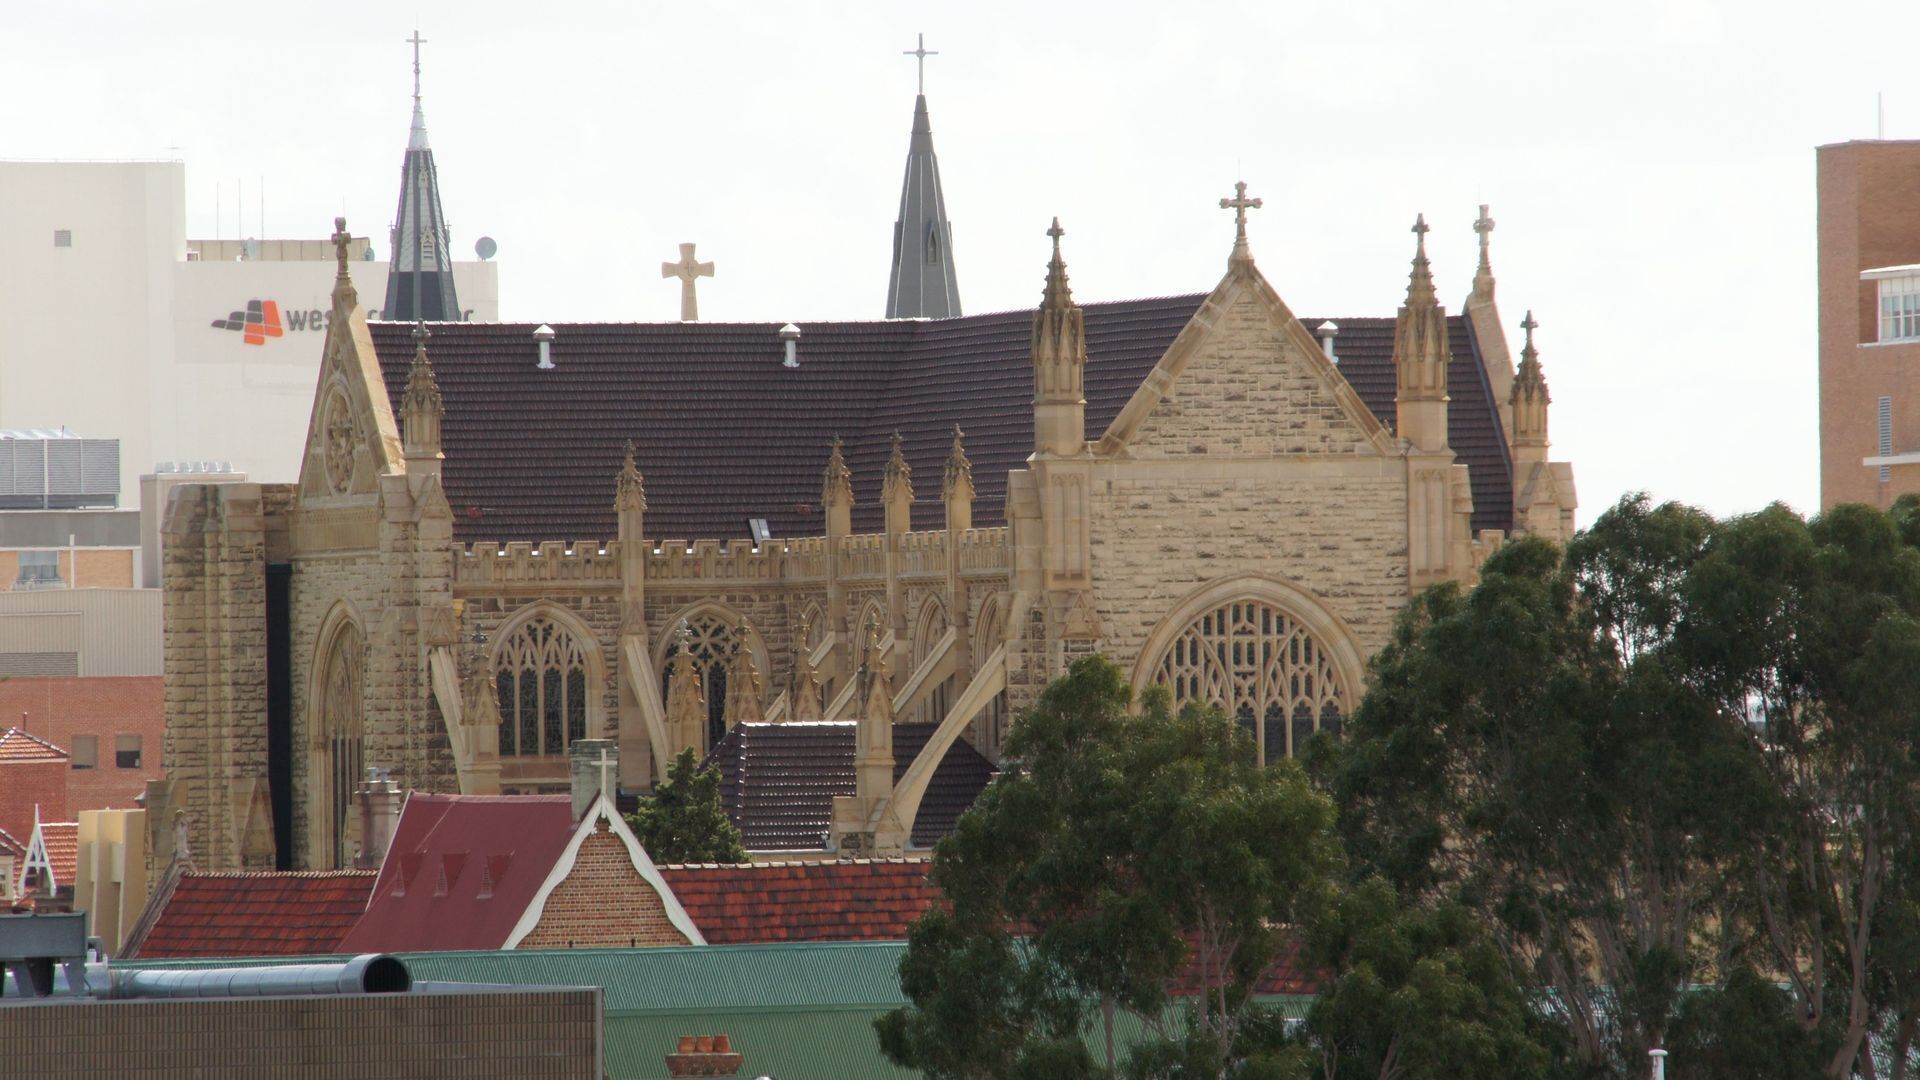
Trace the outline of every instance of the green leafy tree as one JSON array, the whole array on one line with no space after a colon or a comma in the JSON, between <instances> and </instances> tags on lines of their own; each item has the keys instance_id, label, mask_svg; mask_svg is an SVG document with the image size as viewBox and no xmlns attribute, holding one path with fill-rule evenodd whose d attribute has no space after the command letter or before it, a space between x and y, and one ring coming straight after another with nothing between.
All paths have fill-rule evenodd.
<instances>
[{"instance_id":1,"label":"green leafy tree","mask_svg":"<svg viewBox=\"0 0 1920 1080\"><path fill-rule=\"evenodd\" d=\"M655 863L735 863L747 861L742 835L727 816L721 794L721 776L717 764L700 767L691 748L683 749L669 768L667 778L650 797L643 798L637 810L625 820Z\"/></svg>"},{"instance_id":2,"label":"green leafy tree","mask_svg":"<svg viewBox=\"0 0 1920 1080\"><path fill-rule=\"evenodd\" d=\"M910 1005L877 1021L882 1048L894 1062L938 1077L1111 1075L1119 1067L1118 1014L1129 1014L1150 1033L1131 1072L1177 1061L1206 1065L1207 1075L1262 1075L1279 1021L1251 1002L1257 981L1286 947L1286 927L1299 925L1323 903L1341 864L1329 804L1290 762L1260 769L1246 734L1217 711L1190 707L1174 713L1164 690L1147 694L1133 715L1125 673L1102 657L1079 659L1016 724L1007 747L1009 765L935 850L933 876L948 901L915 924L900 970ZM1082 1029L1097 1031L1103 1052L1090 1054L1081 1039Z\"/></svg>"},{"instance_id":3,"label":"green leafy tree","mask_svg":"<svg viewBox=\"0 0 1920 1080\"><path fill-rule=\"evenodd\" d=\"M1882 906L1909 893L1895 872L1920 860L1920 586L1920 552L1914 548L1914 505L1908 502L1889 515L1866 506L1840 505L1808 522L1781 505L1722 523L1682 588L1686 611L1678 640L1694 678L1722 715L1741 718L1780 814L1747 834L1736 869L1760 937L1770 949L1770 967L1788 979L1798 1025L1809 1034L1828 1027L1839 1035L1823 1072L1837 1080L1855 1069L1880 1010L1903 1011L1906 993L1875 977L1876 939L1886 930L1891 942L1906 935L1903 911Z\"/></svg>"},{"instance_id":4,"label":"green leafy tree","mask_svg":"<svg viewBox=\"0 0 1920 1080\"><path fill-rule=\"evenodd\" d=\"M1746 736L1677 669L1670 650L1683 621L1680 585L1700 559L1713 523L1697 510L1625 499L1562 553L1538 539L1519 539L1489 559L1474 590L1440 586L1414 599L1373 668L1373 684L1350 725L1348 744L1324 755L1320 770L1340 806L1343 837L1363 872L1381 874L1431 917L1455 902L1476 913L1531 994L1563 1027L1576 1066L1595 1075L1639 1075L1650 1047L1660 1045L1681 992L1713 971L1708 939L1727 899L1719 854L1765 823L1749 816L1763 786Z\"/></svg>"},{"instance_id":5,"label":"green leafy tree","mask_svg":"<svg viewBox=\"0 0 1920 1080\"><path fill-rule=\"evenodd\" d=\"M1306 954L1316 968L1333 976L1317 996L1305 1022L1303 1042L1312 1064L1299 1074L1338 1080L1472 1080L1491 1076L1519 1080L1549 1076L1554 1063L1542 1017L1532 1008L1503 955L1471 912L1459 904L1405 905L1387 880L1372 876L1345 893L1312 928Z\"/></svg>"}]
</instances>

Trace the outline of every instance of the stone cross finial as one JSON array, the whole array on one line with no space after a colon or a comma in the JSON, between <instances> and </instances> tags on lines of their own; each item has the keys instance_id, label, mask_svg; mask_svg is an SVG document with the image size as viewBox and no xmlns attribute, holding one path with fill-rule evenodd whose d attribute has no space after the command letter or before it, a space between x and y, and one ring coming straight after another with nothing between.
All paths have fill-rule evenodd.
<instances>
[{"instance_id":1,"label":"stone cross finial","mask_svg":"<svg viewBox=\"0 0 1920 1080\"><path fill-rule=\"evenodd\" d=\"M1424 213L1419 213L1416 218L1416 222L1412 228L1411 231L1417 235L1421 244L1423 245L1425 235L1432 230L1424 221Z\"/></svg>"},{"instance_id":2,"label":"stone cross finial","mask_svg":"<svg viewBox=\"0 0 1920 1080\"><path fill-rule=\"evenodd\" d=\"M1054 252L1057 258L1059 252L1061 239L1064 235L1064 230L1060 224L1057 216L1052 219L1051 225L1046 234L1052 239Z\"/></svg>"},{"instance_id":3,"label":"stone cross finial","mask_svg":"<svg viewBox=\"0 0 1920 1080\"><path fill-rule=\"evenodd\" d=\"M1489 217L1489 204L1479 204L1479 216L1473 224L1473 229L1478 235L1482 261L1486 262L1490 233L1495 229L1495 221Z\"/></svg>"},{"instance_id":4,"label":"stone cross finial","mask_svg":"<svg viewBox=\"0 0 1920 1080\"><path fill-rule=\"evenodd\" d=\"M343 215L335 218L336 232L330 237L336 249L337 273L342 280L348 278L348 251L352 237L346 230L346 223Z\"/></svg>"},{"instance_id":5,"label":"stone cross finial","mask_svg":"<svg viewBox=\"0 0 1920 1080\"><path fill-rule=\"evenodd\" d=\"M1528 310L1520 325L1525 333L1525 347L1531 347L1533 332L1539 326L1530 309Z\"/></svg>"},{"instance_id":6,"label":"stone cross finial","mask_svg":"<svg viewBox=\"0 0 1920 1080\"><path fill-rule=\"evenodd\" d=\"M617 777L610 776L610 770L617 769L617 760L609 757L607 749L603 746L599 751L599 757L595 763L599 773L600 790L610 802L616 798L617 792Z\"/></svg>"},{"instance_id":7,"label":"stone cross finial","mask_svg":"<svg viewBox=\"0 0 1920 1080\"><path fill-rule=\"evenodd\" d=\"M926 57L940 54L936 51L924 50L924 34L920 32L917 36L917 46L915 50L903 51L903 55L907 55L916 57L918 68L917 90L918 94L924 94L924 61Z\"/></svg>"},{"instance_id":8,"label":"stone cross finial","mask_svg":"<svg viewBox=\"0 0 1920 1080\"><path fill-rule=\"evenodd\" d=\"M714 264L710 262L699 262L695 256L696 243L679 243L680 262L663 262L661 266L663 278L678 278L681 282L681 320L690 322L698 319L695 285L696 277L714 277Z\"/></svg>"},{"instance_id":9,"label":"stone cross finial","mask_svg":"<svg viewBox=\"0 0 1920 1080\"><path fill-rule=\"evenodd\" d=\"M1244 257L1248 251L1246 228L1246 211L1263 207L1263 200L1258 197L1249 198L1246 194L1247 185L1243 180L1235 183L1235 196L1231 198L1223 198L1218 202L1221 208L1235 210L1236 237L1234 252L1235 257Z\"/></svg>"}]
</instances>

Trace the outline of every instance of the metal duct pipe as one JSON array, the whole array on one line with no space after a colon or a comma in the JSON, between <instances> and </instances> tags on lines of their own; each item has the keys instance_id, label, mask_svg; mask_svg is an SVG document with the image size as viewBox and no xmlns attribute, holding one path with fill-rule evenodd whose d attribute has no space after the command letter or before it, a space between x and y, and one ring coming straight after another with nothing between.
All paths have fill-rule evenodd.
<instances>
[{"instance_id":1,"label":"metal duct pipe","mask_svg":"<svg viewBox=\"0 0 1920 1080\"><path fill-rule=\"evenodd\" d=\"M139 970L109 969L106 997L116 999L139 998L208 998L389 993L405 993L411 988L412 978L404 963L391 955L367 953L342 963L183 970Z\"/></svg>"}]
</instances>

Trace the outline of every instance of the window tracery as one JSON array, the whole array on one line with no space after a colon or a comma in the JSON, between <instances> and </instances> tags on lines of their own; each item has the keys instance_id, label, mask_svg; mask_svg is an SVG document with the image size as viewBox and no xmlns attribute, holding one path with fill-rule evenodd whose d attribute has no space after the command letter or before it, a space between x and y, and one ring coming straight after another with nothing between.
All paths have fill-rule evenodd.
<instances>
[{"instance_id":1,"label":"window tracery","mask_svg":"<svg viewBox=\"0 0 1920 1080\"><path fill-rule=\"evenodd\" d=\"M1203 613L1176 637L1156 666L1151 681L1167 685L1177 705L1198 700L1227 712L1254 736L1262 761L1292 754L1313 733L1322 729L1337 732L1350 703L1332 655L1301 623L1281 609L1262 601L1242 598Z\"/></svg>"},{"instance_id":2,"label":"window tracery","mask_svg":"<svg viewBox=\"0 0 1920 1080\"><path fill-rule=\"evenodd\" d=\"M496 694L500 717L499 753L502 757L563 756L572 740L585 738L590 697L590 664L584 641L551 618L540 616L525 621L499 645L495 665Z\"/></svg>"},{"instance_id":3,"label":"window tracery","mask_svg":"<svg viewBox=\"0 0 1920 1080\"><path fill-rule=\"evenodd\" d=\"M317 736L324 769L322 803L325 809L328 854L334 867L348 866L355 852L349 850L352 818L353 794L364 767L364 640L357 626L345 622L332 636L321 686Z\"/></svg>"},{"instance_id":4,"label":"window tracery","mask_svg":"<svg viewBox=\"0 0 1920 1080\"><path fill-rule=\"evenodd\" d=\"M726 699L728 669L737 649L750 646L742 639L738 623L717 612L700 612L682 621L687 631L683 637L676 626L671 632L664 661L661 665L663 701L670 690L667 681L672 659L684 648L691 656L705 694L707 707L707 744L710 748L726 735Z\"/></svg>"}]
</instances>

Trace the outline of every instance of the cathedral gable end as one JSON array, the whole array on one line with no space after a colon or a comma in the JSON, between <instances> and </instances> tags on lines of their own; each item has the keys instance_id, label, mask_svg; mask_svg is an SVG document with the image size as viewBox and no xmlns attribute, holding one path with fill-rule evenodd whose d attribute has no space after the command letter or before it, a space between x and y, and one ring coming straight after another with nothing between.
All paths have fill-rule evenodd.
<instances>
[{"instance_id":1,"label":"cathedral gable end","mask_svg":"<svg viewBox=\"0 0 1920 1080\"><path fill-rule=\"evenodd\" d=\"M299 487L302 502L362 501L377 495L379 476L404 472L401 439L363 311L349 292L344 298L337 292L311 412Z\"/></svg>"},{"instance_id":2,"label":"cathedral gable end","mask_svg":"<svg viewBox=\"0 0 1920 1080\"><path fill-rule=\"evenodd\" d=\"M1256 270L1232 271L1175 341L1098 443L1100 451L1144 458L1207 455L1261 457L1286 454L1392 454L1392 437Z\"/></svg>"}]
</instances>

